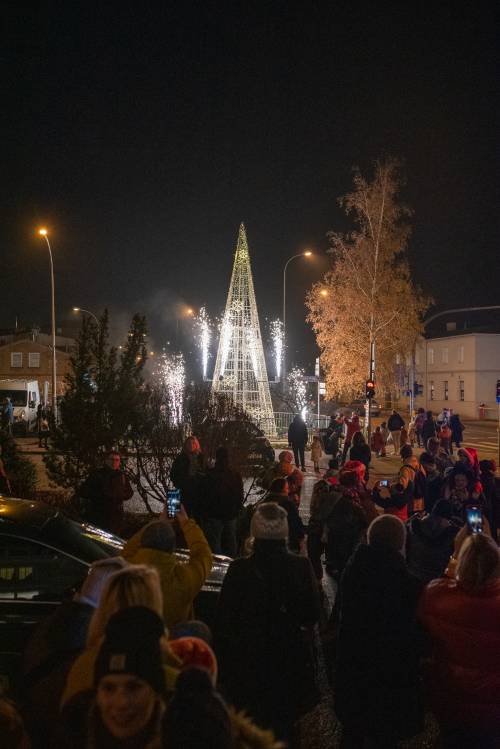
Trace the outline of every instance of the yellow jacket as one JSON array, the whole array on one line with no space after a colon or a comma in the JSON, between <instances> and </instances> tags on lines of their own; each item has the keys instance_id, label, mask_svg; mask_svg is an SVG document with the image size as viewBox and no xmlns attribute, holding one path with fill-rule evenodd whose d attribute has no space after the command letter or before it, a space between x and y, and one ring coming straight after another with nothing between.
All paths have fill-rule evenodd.
<instances>
[{"instance_id":1,"label":"yellow jacket","mask_svg":"<svg viewBox=\"0 0 500 749\"><path fill-rule=\"evenodd\" d=\"M179 561L175 554L155 549L140 547L144 527L128 541L123 550L122 555L130 564L145 564L155 567L159 573L163 596L164 608L164 621L168 628L193 618L193 601L202 587L212 568L213 557L208 543L201 529L192 519L181 522L181 529L190 553L188 562Z\"/></svg>"}]
</instances>

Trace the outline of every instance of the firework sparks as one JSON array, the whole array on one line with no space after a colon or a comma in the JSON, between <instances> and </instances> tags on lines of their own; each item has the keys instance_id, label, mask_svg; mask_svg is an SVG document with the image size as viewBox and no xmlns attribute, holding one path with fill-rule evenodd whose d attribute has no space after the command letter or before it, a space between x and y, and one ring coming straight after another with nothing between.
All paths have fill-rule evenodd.
<instances>
[{"instance_id":1,"label":"firework sparks","mask_svg":"<svg viewBox=\"0 0 500 749\"><path fill-rule=\"evenodd\" d=\"M287 378L291 395L295 403L297 410L301 412L301 417L305 419L307 407L307 391L304 372L300 367L294 367L289 373Z\"/></svg>"},{"instance_id":2,"label":"firework sparks","mask_svg":"<svg viewBox=\"0 0 500 749\"><path fill-rule=\"evenodd\" d=\"M274 320L270 324L270 331L272 343L275 362L275 369L277 378L281 379L281 370L283 357L284 343L284 329L282 321L279 318Z\"/></svg>"},{"instance_id":3,"label":"firework sparks","mask_svg":"<svg viewBox=\"0 0 500 749\"><path fill-rule=\"evenodd\" d=\"M208 371L208 363L210 356L211 326L210 320L207 314L205 307L202 307L196 319L196 325L198 333L198 344L201 352L203 380L206 380Z\"/></svg>"},{"instance_id":4,"label":"firework sparks","mask_svg":"<svg viewBox=\"0 0 500 749\"><path fill-rule=\"evenodd\" d=\"M158 376L162 379L166 389L170 413L173 423L178 425L182 422L183 416L184 393L185 387L185 364L183 354L170 354L164 353L161 358L158 369Z\"/></svg>"},{"instance_id":5,"label":"firework sparks","mask_svg":"<svg viewBox=\"0 0 500 749\"><path fill-rule=\"evenodd\" d=\"M232 328L230 313L228 313L223 316L220 328L220 334L222 346L221 351L221 373L224 375L231 344Z\"/></svg>"}]
</instances>

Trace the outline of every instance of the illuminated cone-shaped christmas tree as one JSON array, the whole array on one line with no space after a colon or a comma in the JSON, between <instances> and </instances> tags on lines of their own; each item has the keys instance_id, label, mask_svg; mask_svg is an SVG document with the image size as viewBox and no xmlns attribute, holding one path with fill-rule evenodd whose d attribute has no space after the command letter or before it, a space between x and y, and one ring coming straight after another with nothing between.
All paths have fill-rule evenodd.
<instances>
[{"instance_id":1,"label":"illuminated cone-shaped christmas tree","mask_svg":"<svg viewBox=\"0 0 500 749\"><path fill-rule=\"evenodd\" d=\"M241 223L238 239L229 291L225 311L221 325L220 337L213 379L213 391L226 393L232 396L234 402L243 407L259 427L268 435L275 435L276 430L261 336L245 228Z\"/></svg>"}]
</instances>

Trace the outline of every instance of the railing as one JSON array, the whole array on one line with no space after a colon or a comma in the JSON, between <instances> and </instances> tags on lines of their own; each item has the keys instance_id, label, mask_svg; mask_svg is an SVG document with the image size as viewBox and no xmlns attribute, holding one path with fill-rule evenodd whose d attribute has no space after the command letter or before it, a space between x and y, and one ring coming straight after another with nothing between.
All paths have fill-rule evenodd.
<instances>
[{"instance_id":1,"label":"railing","mask_svg":"<svg viewBox=\"0 0 500 749\"><path fill-rule=\"evenodd\" d=\"M289 427L295 414L291 412L275 412L274 415L277 435L281 438L287 436ZM330 416L326 415L309 414L308 412L305 419L308 429L313 430L325 429L328 425L330 420Z\"/></svg>"}]
</instances>

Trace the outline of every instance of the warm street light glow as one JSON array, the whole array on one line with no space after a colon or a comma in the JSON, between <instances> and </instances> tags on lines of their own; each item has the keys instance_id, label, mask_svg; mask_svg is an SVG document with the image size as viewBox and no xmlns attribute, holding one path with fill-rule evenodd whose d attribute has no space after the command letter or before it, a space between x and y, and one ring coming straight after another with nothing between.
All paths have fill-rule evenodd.
<instances>
[{"instance_id":1,"label":"warm street light glow","mask_svg":"<svg viewBox=\"0 0 500 749\"><path fill-rule=\"evenodd\" d=\"M44 236L46 236L48 233L46 228L40 228L38 231L39 235Z\"/></svg>"},{"instance_id":2,"label":"warm street light glow","mask_svg":"<svg viewBox=\"0 0 500 749\"><path fill-rule=\"evenodd\" d=\"M73 307L73 311L75 312L79 312L80 310L80 308L78 307Z\"/></svg>"},{"instance_id":3,"label":"warm street light glow","mask_svg":"<svg viewBox=\"0 0 500 749\"><path fill-rule=\"evenodd\" d=\"M194 312L192 308L188 308L186 312L187 315L191 316L195 313Z\"/></svg>"},{"instance_id":4,"label":"warm street light glow","mask_svg":"<svg viewBox=\"0 0 500 749\"><path fill-rule=\"evenodd\" d=\"M308 250L304 252L303 255L307 257L311 256L313 254L312 251Z\"/></svg>"},{"instance_id":5,"label":"warm street light glow","mask_svg":"<svg viewBox=\"0 0 500 749\"><path fill-rule=\"evenodd\" d=\"M328 296L329 294L328 290L324 289L323 288L320 292L320 294L324 297Z\"/></svg>"}]
</instances>

